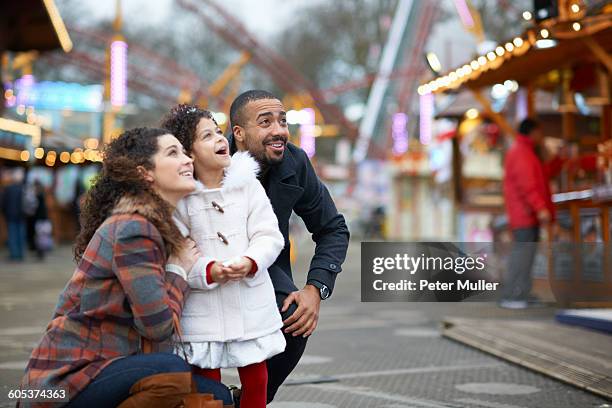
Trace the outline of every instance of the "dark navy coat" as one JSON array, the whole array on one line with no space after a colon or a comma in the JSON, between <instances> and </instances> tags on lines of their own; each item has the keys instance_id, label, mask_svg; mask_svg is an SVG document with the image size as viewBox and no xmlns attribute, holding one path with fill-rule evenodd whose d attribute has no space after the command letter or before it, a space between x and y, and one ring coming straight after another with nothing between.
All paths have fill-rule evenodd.
<instances>
[{"instance_id":1,"label":"dark navy coat","mask_svg":"<svg viewBox=\"0 0 612 408\"><path fill-rule=\"evenodd\" d=\"M332 292L337 275L345 259L349 240L349 232L343 215L338 212L328 190L318 177L304 150L288 142L280 165L270 167L262 182L278 220L280 230L284 237L285 245L282 251L272 266L268 270L277 294L287 294L298 289L293 281L290 260L289 219L293 211L302 219L316 244L315 252L309 267L307 281L315 280L325 284ZM237 150L230 134L229 139L232 153Z\"/></svg>"}]
</instances>

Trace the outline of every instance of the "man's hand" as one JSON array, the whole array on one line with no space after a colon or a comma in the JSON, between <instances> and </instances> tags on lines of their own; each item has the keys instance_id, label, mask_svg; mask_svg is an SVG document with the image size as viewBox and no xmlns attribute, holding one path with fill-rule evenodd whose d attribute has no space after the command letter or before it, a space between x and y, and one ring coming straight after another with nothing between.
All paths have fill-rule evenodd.
<instances>
[{"instance_id":1,"label":"man's hand","mask_svg":"<svg viewBox=\"0 0 612 408\"><path fill-rule=\"evenodd\" d=\"M537 212L537 217L540 223L541 224L545 225L551 222L551 217L550 212L546 209L542 209Z\"/></svg>"},{"instance_id":2,"label":"man's hand","mask_svg":"<svg viewBox=\"0 0 612 408\"><path fill-rule=\"evenodd\" d=\"M294 301L298 306L294 313L283 322L286 328L284 329L285 333L290 333L294 336L302 335L304 337L310 336L314 331L317 326L321 299L320 298L319 290L315 287L311 285L307 285L301 290L290 293L285 300L281 311L285 312Z\"/></svg>"}]
</instances>

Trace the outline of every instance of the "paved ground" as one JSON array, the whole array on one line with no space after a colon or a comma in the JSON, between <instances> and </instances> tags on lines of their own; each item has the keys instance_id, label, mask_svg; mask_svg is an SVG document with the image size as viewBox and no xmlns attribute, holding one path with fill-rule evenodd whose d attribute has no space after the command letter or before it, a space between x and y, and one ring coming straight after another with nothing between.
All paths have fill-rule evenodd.
<instances>
[{"instance_id":1,"label":"paved ground","mask_svg":"<svg viewBox=\"0 0 612 408\"><path fill-rule=\"evenodd\" d=\"M542 408L611 407L600 398L441 337L438 325L444 316L550 319L554 311L545 309L527 313L502 311L489 304L383 303L360 303L359 245L352 245L344 271L339 279L334 297L324 303L319 327L309 343L307 351L298 368L290 378L293 385L286 385L280 390L273 408L337 408L362 407L401 408L484 407L489 408ZM17 384L32 346L36 343L51 314L59 292L72 272L73 267L69 248L63 246L42 263L31 261L21 264L14 264L4 261L5 252L0 251L0 330L0 407L10 406L6 393ZM309 245L301 245L297 265L308 265ZM230 371L225 374L225 382L236 382L235 372ZM304 267L296 269L296 280L304 282Z\"/></svg>"}]
</instances>

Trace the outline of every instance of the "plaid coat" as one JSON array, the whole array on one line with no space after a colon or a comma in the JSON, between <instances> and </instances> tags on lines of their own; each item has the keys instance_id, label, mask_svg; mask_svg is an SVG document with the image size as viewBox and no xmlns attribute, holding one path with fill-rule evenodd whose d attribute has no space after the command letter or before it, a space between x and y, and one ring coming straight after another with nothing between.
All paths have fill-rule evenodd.
<instances>
[{"instance_id":1,"label":"plaid coat","mask_svg":"<svg viewBox=\"0 0 612 408\"><path fill-rule=\"evenodd\" d=\"M66 390L71 399L87 386L107 365L116 359L140 352L141 336L156 343L168 340L173 334L173 313L180 316L189 289L187 283L178 275L164 270L166 256L163 238L147 216L153 209L124 197L115 209L113 214L101 225L92 238L72 277L61 294L54 315L39 344L33 349L22 383L22 388L60 387Z\"/></svg>"}]
</instances>

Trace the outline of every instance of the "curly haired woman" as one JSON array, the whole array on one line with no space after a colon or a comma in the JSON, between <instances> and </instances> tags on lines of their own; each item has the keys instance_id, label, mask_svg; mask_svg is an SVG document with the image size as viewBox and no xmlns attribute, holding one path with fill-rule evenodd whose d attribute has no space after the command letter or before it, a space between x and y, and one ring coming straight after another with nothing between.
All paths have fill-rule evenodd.
<instances>
[{"instance_id":1,"label":"curly haired woman","mask_svg":"<svg viewBox=\"0 0 612 408\"><path fill-rule=\"evenodd\" d=\"M183 238L175 225L169 221L177 202L195 189L192 159L186 156L180 142L165 129L139 128L126 131L107 147L102 172L87 197L81 217L82 229L77 239L75 250L76 270L62 293L52 319L38 345L34 348L22 382L22 389L51 388L66 390L69 400L68 407L115 407L129 396L131 387L144 378L161 373L189 372L190 368L181 358L169 352L141 354L142 339L150 341L156 350L164 350L164 342L174 335L174 315L180 316L189 290L185 277L199 255L193 243ZM199 376L196 380L198 391L212 393L230 405L232 399L226 387L219 383Z\"/></svg>"}]
</instances>

